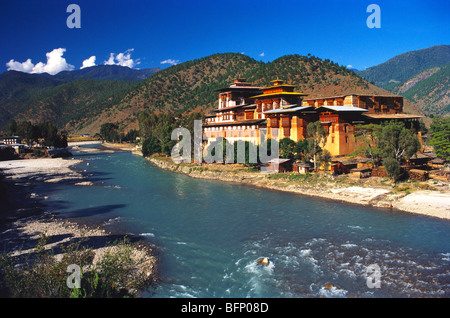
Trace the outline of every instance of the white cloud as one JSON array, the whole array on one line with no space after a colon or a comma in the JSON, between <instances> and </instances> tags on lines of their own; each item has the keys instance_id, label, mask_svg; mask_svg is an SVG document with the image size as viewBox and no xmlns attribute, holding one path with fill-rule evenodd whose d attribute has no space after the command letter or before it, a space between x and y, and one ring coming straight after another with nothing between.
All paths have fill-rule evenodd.
<instances>
[{"instance_id":1,"label":"white cloud","mask_svg":"<svg viewBox=\"0 0 450 318\"><path fill-rule=\"evenodd\" d=\"M82 67L79 69L81 69L85 68L90 67L97 65L95 64L96 56L91 56L91 57L87 59L82 62Z\"/></svg>"},{"instance_id":2,"label":"white cloud","mask_svg":"<svg viewBox=\"0 0 450 318\"><path fill-rule=\"evenodd\" d=\"M166 59L168 60L161 61L160 64L167 64L176 65L181 61L172 59Z\"/></svg>"},{"instance_id":3,"label":"white cloud","mask_svg":"<svg viewBox=\"0 0 450 318\"><path fill-rule=\"evenodd\" d=\"M48 73L54 75L62 71L70 71L76 68L72 65L67 63L65 58L62 57L66 50L65 48L58 48L46 53L47 63L39 62L35 65L31 62L31 59L28 59L24 62L18 62L12 59L5 65L8 67L8 70L13 70L20 71L28 73Z\"/></svg>"},{"instance_id":4,"label":"white cloud","mask_svg":"<svg viewBox=\"0 0 450 318\"><path fill-rule=\"evenodd\" d=\"M15 61L12 58L6 65L8 68L8 70L12 70L24 72L29 73L31 73L33 69L34 65L31 61L31 59L27 59L26 61L22 63Z\"/></svg>"},{"instance_id":5,"label":"white cloud","mask_svg":"<svg viewBox=\"0 0 450 318\"><path fill-rule=\"evenodd\" d=\"M265 55L265 53L263 52L259 54L260 57L264 57Z\"/></svg>"},{"instance_id":6,"label":"white cloud","mask_svg":"<svg viewBox=\"0 0 450 318\"><path fill-rule=\"evenodd\" d=\"M354 67L351 65L347 65L347 67L348 69L352 69Z\"/></svg>"},{"instance_id":7,"label":"white cloud","mask_svg":"<svg viewBox=\"0 0 450 318\"><path fill-rule=\"evenodd\" d=\"M110 53L110 56L108 60L104 61L105 66L106 65L116 65L125 66L131 68L132 68L136 65L140 64L140 63L139 59L133 60L131 57L131 52L135 50L132 48L133 49L129 49L122 53L118 53L117 55L114 53Z\"/></svg>"}]
</instances>

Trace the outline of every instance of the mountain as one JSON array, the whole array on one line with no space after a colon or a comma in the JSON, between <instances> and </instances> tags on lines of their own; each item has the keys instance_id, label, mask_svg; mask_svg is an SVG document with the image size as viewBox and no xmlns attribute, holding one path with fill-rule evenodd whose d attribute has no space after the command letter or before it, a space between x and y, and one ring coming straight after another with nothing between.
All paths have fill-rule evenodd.
<instances>
[{"instance_id":1,"label":"mountain","mask_svg":"<svg viewBox=\"0 0 450 318\"><path fill-rule=\"evenodd\" d=\"M380 87L388 89L391 86L402 84L414 76L423 71L434 67L438 67L446 64L450 62L450 45L438 45L424 49L407 52L396 56L381 64L369 68L365 70L357 71L358 75Z\"/></svg>"},{"instance_id":2,"label":"mountain","mask_svg":"<svg viewBox=\"0 0 450 318\"><path fill-rule=\"evenodd\" d=\"M19 113L24 112L26 108L33 104L33 101L37 100L48 91L62 83L60 80L39 75L40 74L30 74L14 71L8 71L0 75L0 127L5 126L8 120L15 117Z\"/></svg>"},{"instance_id":3,"label":"mountain","mask_svg":"<svg viewBox=\"0 0 450 318\"><path fill-rule=\"evenodd\" d=\"M259 62L245 55L233 53L215 54L210 56L176 65L161 71L141 82L117 104L109 109L105 109L95 118L85 118L69 124L66 129L80 133L95 133L103 123L109 122L120 123L124 130L138 127L137 115L144 110L148 110L160 112L170 111L176 114L188 113L194 111L201 111L208 112L213 109L217 108L217 100L218 96L215 90L229 85L236 77L245 77L248 81L260 86L266 86L277 77L297 86L297 91L305 92L311 97L353 93L358 94L392 94L385 90L368 83L352 71L329 60L325 60L312 56L287 55L268 63ZM407 101L405 105L405 111L411 113L420 113L419 109L412 103ZM83 129L75 128L74 125Z\"/></svg>"},{"instance_id":4,"label":"mountain","mask_svg":"<svg viewBox=\"0 0 450 318\"><path fill-rule=\"evenodd\" d=\"M428 70L411 79L412 83L418 76L420 79L409 88L403 93L404 97L414 102L429 116L450 116L450 63L446 64L446 65ZM419 77L422 75L423 79Z\"/></svg>"},{"instance_id":5,"label":"mountain","mask_svg":"<svg viewBox=\"0 0 450 318\"><path fill-rule=\"evenodd\" d=\"M160 71L141 81L106 81L113 68L94 67L78 71L66 72L57 76L5 72L0 77L0 105L8 105L9 113L0 114L0 128L5 126L8 119L40 121L48 118L72 134L95 133L99 131L101 125L106 122L119 123L121 130L128 130L138 128L138 115L145 110L157 112L171 112L177 116L195 111L209 112L217 107L217 89L228 86L238 77L245 77L250 82L259 86L268 86L273 79L282 78L286 83L296 85L296 90L309 94L309 98L342 94L376 94L387 95L392 93L367 82L354 72L327 59L323 60L314 56L286 55L266 64L239 53L220 53L179 64ZM405 99L404 112L420 114L420 108ZM80 76L85 78L74 80Z\"/></svg>"},{"instance_id":6,"label":"mountain","mask_svg":"<svg viewBox=\"0 0 450 318\"><path fill-rule=\"evenodd\" d=\"M413 102L422 110L424 114L431 117L435 116L450 115L450 109L449 70L448 63L450 63L450 45L438 45L429 48L405 53L392 58L386 62L357 73L368 81L374 82L378 86L383 87L387 90L395 94L399 94Z\"/></svg>"},{"instance_id":7,"label":"mountain","mask_svg":"<svg viewBox=\"0 0 450 318\"><path fill-rule=\"evenodd\" d=\"M151 76L162 69L158 68L155 68L139 70L140 69L133 69L126 67L115 65L99 65L95 66L73 71L64 71L57 74L53 76L53 78L61 80L65 82L69 82L80 79L106 80L111 81L140 81L145 79ZM51 76L51 75L46 74L47 76Z\"/></svg>"},{"instance_id":8,"label":"mountain","mask_svg":"<svg viewBox=\"0 0 450 318\"><path fill-rule=\"evenodd\" d=\"M30 107L23 109L20 113L15 116L16 121L31 119L36 122L50 120L61 128L82 118L86 120L97 116L105 109L109 109L120 101L122 97L136 86L136 82L130 81L103 81L87 79L82 79L71 82L62 84L47 90L37 98L30 103ZM82 128L74 126L74 129Z\"/></svg>"},{"instance_id":9,"label":"mountain","mask_svg":"<svg viewBox=\"0 0 450 318\"><path fill-rule=\"evenodd\" d=\"M161 69L157 68L140 70L114 65L101 65L74 71L66 71L53 75L45 73L41 74L30 74L11 70L0 74L0 128L4 128L9 120L13 118L20 119L31 119L35 120L50 119L55 121L62 127L69 121L87 113L91 115L103 107L111 106L111 101L117 102L117 93L125 94L132 87L136 86L137 82L148 78ZM92 107L92 113L86 109Z\"/></svg>"}]
</instances>

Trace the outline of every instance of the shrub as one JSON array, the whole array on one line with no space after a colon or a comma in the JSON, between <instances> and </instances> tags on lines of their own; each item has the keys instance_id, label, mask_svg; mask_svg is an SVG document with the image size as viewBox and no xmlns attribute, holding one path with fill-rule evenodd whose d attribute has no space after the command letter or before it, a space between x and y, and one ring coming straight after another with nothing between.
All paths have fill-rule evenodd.
<instances>
[{"instance_id":1,"label":"shrub","mask_svg":"<svg viewBox=\"0 0 450 318\"><path fill-rule=\"evenodd\" d=\"M153 278L148 272L138 270L143 260L132 258L132 245L125 239L113 244L110 251L105 253L100 262L93 264L95 254L93 250L81 247L82 239L64 248L61 260L57 260L52 250L45 250L45 246L48 236L42 235L35 249L34 257L14 256L7 254L0 254L0 289L4 297L35 298L60 298L133 297L137 296L138 291L150 286ZM82 269L81 278L81 287L72 289L67 287L67 280L70 273L66 270L70 264L78 265Z\"/></svg>"}]
</instances>

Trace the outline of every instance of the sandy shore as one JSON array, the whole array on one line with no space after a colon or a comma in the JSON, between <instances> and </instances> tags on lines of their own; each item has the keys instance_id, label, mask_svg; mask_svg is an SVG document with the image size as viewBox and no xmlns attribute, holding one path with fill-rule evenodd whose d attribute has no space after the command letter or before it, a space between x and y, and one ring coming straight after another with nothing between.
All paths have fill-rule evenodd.
<instances>
[{"instance_id":1,"label":"sandy shore","mask_svg":"<svg viewBox=\"0 0 450 318\"><path fill-rule=\"evenodd\" d=\"M87 145L100 144L103 142L99 141L70 141L72 142L68 142L68 147L80 146L81 145Z\"/></svg>"},{"instance_id":2,"label":"sandy shore","mask_svg":"<svg viewBox=\"0 0 450 318\"><path fill-rule=\"evenodd\" d=\"M62 248L67 246L74 241L85 240L82 246L92 249L95 253L94 257L93 264L99 263L105 253L113 251L119 247L109 244L115 240L119 240L123 239L123 235L114 235L99 227L86 226L65 220L61 220L49 215L42 215L19 219L13 223L12 227L1 233L2 245L8 249L13 251L12 256L31 254L35 251L35 245L43 234L49 237L48 243L44 247L48 250L53 250L55 256L58 260L63 256L62 252ZM143 265L142 270L147 271L147 276L152 275L156 265L156 260L151 254L151 250L147 245L141 244L136 248L132 249L131 257L137 260L143 260ZM19 231L21 238L26 238L25 242L16 235ZM130 239L135 241L135 237Z\"/></svg>"},{"instance_id":3,"label":"sandy shore","mask_svg":"<svg viewBox=\"0 0 450 318\"><path fill-rule=\"evenodd\" d=\"M0 180L0 190L3 207L0 216L0 252L6 252L16 254L23 254L32 253L40 236L44 234L50 238L44 248L53 250L56 257L61 257L61 248L73 241L83 239L86 247L92 249L95 254L94 262L98 262L106 251L116 248L111 246L110 242L123 238L124 234L115 234L107 232L103 228L83 225L70 221L58 219L53 214L46 211L45 202L46 197L45 190L45 183L65 182L74 185L87 185L91 183L80 173L72 170L74 165L82 163L82 160L55 158L44 158L42 159L30 159L6 161L0 161L0 172L4 175L4 180ZM132 237L136 244L132 251L132 257L143 261L142 269L149 275L155 275L157 259L152 255L152 249L136 237ZM33 192L36 185L45 191L39 195Z\"/></svg>"},{"instance_id":4,"label":"sandy shore","mask_svg":"<svg viewBox=\"0 0 450 318\"><path fill-rule=\"evenodd\" d=\"M395 190L390 186L382 186L382 178L372 177L365 181L368 185L356 186L348 182L340 182L336 179L332 178L315 183L305 183L301 181L291 181L284 179L272 180L269 174L263 174L259 172L248 172L232 165L204 164L200 165L190 164L176 164L169 158L152 157L147 159L158 167L175 172L185 174L191 177L240 183L274 190L285 191L351 203L386 208L395 213L396 210L450 220L450 184L441 182L436 185L425 184L426 188L430 188L434 190L426 190L409 193Z\"/></svg>"},{"instance_id":5,"label":"sandy shore","mask_svg":"<svg viewBox=\"0 0 450 318\"><path fill-rule=\"evenodd\" d=\"M68 145L71 149L78 152L89 153L94 152L113 153L118 151L135 152L141 152L136 147L136 146L132 144L110 143L98 141L83 141L79 142L69 142ZM100 148L95 148L79 147L83 145L100 145Z\"/></svg>"},{"instance_id":6,"label":"sandy shore","mask_svg":"<svg viewBox=\"0 0 450 318\"><path fill-rule=\"evenodd\" d=\"M69 168L82 162L81 160L57 158L41 158L39 159L28 159L20 160L0 161L0 169L5 176L14 180L35 180L47 182L58 182L64 180L70 180L81 179L82 175Z\"/></svg>"}]
</instances>

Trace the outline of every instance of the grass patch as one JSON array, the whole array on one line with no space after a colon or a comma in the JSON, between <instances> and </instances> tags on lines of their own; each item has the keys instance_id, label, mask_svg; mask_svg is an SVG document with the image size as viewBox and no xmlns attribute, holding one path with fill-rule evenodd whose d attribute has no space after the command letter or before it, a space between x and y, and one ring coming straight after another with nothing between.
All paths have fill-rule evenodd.
<instances>
[{"instance_id":1,"label":"grass patch","mask_svg":"<svg viewBox=\"0 0 450 318\"><path fill-rule=\"evenodd\" d=\"M43 233L34 250L33 256L13 256L8 253L0 254L0 289L3 297L16 298L100 298L133 297L137 296L139 291L151 285L153 276L139 269L145 260L132 257L132 244L126 239L114 242L109 250L98 263L93 264L95 254L93 250L81 247L82 239L63 248L63 256L59 261L55 256L53 250L45 250L45 245L49 238ZM69 288L67 282L71 273L67 270L71 264L78 265L81 270L81 288Z\"/></svg>"}]
</instances>

